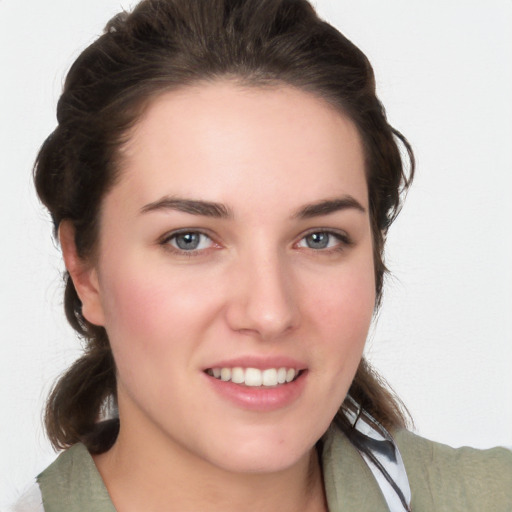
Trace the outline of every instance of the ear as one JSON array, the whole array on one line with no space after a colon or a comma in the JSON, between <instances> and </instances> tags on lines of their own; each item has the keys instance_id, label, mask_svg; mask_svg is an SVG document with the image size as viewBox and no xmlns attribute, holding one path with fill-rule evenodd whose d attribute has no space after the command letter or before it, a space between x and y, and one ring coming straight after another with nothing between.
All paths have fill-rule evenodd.
<instances>
[{"instance_id":1,"label":"ear","mask_svg":"<svg viewBox=\"0 0 512 512\"><path fill-rule=\"evenodd\" d=\"M71 222L65 220L60 223L58 233L60 243L66 268L68 271L72 280L76 291L82 303L82 313L85 319L95 325L104 326L105 320L101 299L100 287L96 268L90 262L85 260L78 255L75 242L75 230Z\"/></svg>"}]
</instances>

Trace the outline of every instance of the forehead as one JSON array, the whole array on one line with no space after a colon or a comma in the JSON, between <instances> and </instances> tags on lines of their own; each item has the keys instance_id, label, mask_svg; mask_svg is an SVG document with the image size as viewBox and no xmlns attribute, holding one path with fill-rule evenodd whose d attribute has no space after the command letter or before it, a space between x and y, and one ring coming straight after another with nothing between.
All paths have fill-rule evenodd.
<instances>
[{"instance_id":1,"label":"forehead","mask_svg":"<svg viewBox=\"0 0 512 512\"><path fill-rule=\"evenodd\" d=\"M244 204L257 198L268 204L278 203L291 208L302 202L314 201L321 197L353 194L363 205L368 204L362 145L356 127L350 119L325 101L311 94L289 86L263 87L246 87L227 81L197 85L161 94L152 101L134 127L122 152L120 187L130 187L137 201L145 204L164 194L195 197L207 200Z\"/></svg>"}]
</instances>

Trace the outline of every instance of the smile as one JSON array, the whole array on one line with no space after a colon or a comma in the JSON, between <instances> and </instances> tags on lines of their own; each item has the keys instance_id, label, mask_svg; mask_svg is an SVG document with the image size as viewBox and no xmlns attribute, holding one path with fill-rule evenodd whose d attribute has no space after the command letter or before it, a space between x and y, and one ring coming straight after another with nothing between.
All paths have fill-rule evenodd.
<instances>
[{"instance_id":1,"label":"smile","mask_svg":"<svg viewBox=\"0 0 512 512\"><path fill-rule=\"evenodd\" d=\"M279 367L281 368L270 368L262 370L257 368L229 367L216 368L207 368L206 373L212 377L226 382L230 382L251 387L274 387L292 382L300 375L300 371L293 368Z\"/></svg>"}]
</instances>

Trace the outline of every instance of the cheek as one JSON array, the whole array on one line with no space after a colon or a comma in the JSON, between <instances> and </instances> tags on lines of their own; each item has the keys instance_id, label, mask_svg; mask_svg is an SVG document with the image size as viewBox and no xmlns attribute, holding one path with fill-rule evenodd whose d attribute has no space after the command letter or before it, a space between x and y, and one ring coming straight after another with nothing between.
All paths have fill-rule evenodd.
<instances>
[{"instance_id":1,"label":"cheek","mask_svg":"<svg viewBox=\"0 0 512 512\"><path fill-rule=\"evenodd\" d=\"M163 355L171 350L185 349L178 341L189 338L192 330L199 328L200 321L206 322L211 317L214 306L211 299L197 283L192 283L178 273L157 271L150 265L138 265L132 264L104 270L104 275L107 276L103 284L103 305L106 322L106 328L114 351L119 353L129 345L131 355L143 350L146 356L152 353Z\"/></svg>"},{"instance_id":2,"label":"cheek","mask_svg":"<svg viewBox=\"0 0 512 512\"><path fill-rule=\"evenodd\" d=\"M103 304L105 312L106 326L111 342L115 345L117 340L127 335L131 338L138 338L143 342L152 337L153 331L158 331L160 313L163 306L158 288L156 290L151 280L133 273L127 270L124 274L120 268L119 274L117 271L105 273L108 277L105 281L103 288Z\"/></svg>"},{"instance_id":3,"label":"cheek","mask_svg":"<svg viewBox=\"0 0 512 512\"><path fill-rule=\"evenodd\" d=\"M193 286L184 276L169 273L150 265L141 266L124 262L121 266L105 271L104 292L103 296L107 331L116 363L120 393L129 395L133 401L154 414L160 409L164 411L181 406L181 401L187 392L186 374L194 366L194 355L201 340L198 332L207 330L214 308L211 298L206 297L196 282ZM182 390L178 395L173 392L177 388Z\"/></svg>"},{"instance_id":4,"label":"cheek","mask_svg":"<svg viewBox=\"0 0 512 512\"><path fill-rule=\"evenodd\" d=\"M323 359L333 377L333 386L337 388L338 384L349 385L360 361L373 316L375 303L375 282L373 272L373 261L370 260L359 265L351 266L335 275L312 297L308 307L313 319L312 324L320 336L319 347Z\"/></svg>"},{"instance_id":5,"label":"cheek","mask_svg":"<svg viewBox=\"0 0 512 512\"><path fill-rule=\"evenodd\" d=\"M373 263L371 259L368 264L352 265L331 275L329 280L325 280L306 306L310 313L310 325L312 329L307 335L314 358L310 375L311 383L315 383L313 404L310 409L308 423L313 431L326 429L346 397L360 362L373 315L375 299L375 282L373 276ZM318 400L317 396L323 396L322 400Z\"/></svg>"},{"instance_id":6,"label":"cheek","mask_svg":"<svg viewBox=\"0 0 512 512\"><path fill-rule=\"evenodd\" d=\"M319 320L326 330L343 339L349 339L360 338L362 334L366 334L372 319L375 305L375 281L373 275L373 265L358 269L348 269L331 279L316 297L316 304L312 305L318 316Z\"/></svg>"}]
</instances>

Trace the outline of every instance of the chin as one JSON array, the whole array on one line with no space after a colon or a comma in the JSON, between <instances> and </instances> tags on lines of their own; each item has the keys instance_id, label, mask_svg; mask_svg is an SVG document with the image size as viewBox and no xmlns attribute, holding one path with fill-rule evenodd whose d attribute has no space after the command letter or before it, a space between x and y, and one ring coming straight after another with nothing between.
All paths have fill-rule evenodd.
<instances>
[{"instance_id":1,"label":"chin","mask_svg":"<svg viewBox=\"0 0 512 512\"><path fill-rule=\"evenodd\" d=\"M219 466L226 471L234 473L245 474L266 474L283 472L308 458L312 448L308 447L307 451L299 451L291 453L287 450L282 453L276 453L275 449L271 453L261 452L257 454L253 453L242 453L234 451L231 456L226 458Z\"/></svg>"},{"instance_id":2,"label":"chin","mask_svg":"<svg viewBox=\"0 0 512 512\"><path fill-rule=\"evenodd\" d=\"M281 472L309 459L309 455L322 434L314 435L307 435L288 432L282 430L271 432L254 432L250 435L242 436L225 436L226 446L222 447L216 446L215 453L210 452L210 462L228 472L257 474Z\"/></svg>"}]
</instances>

